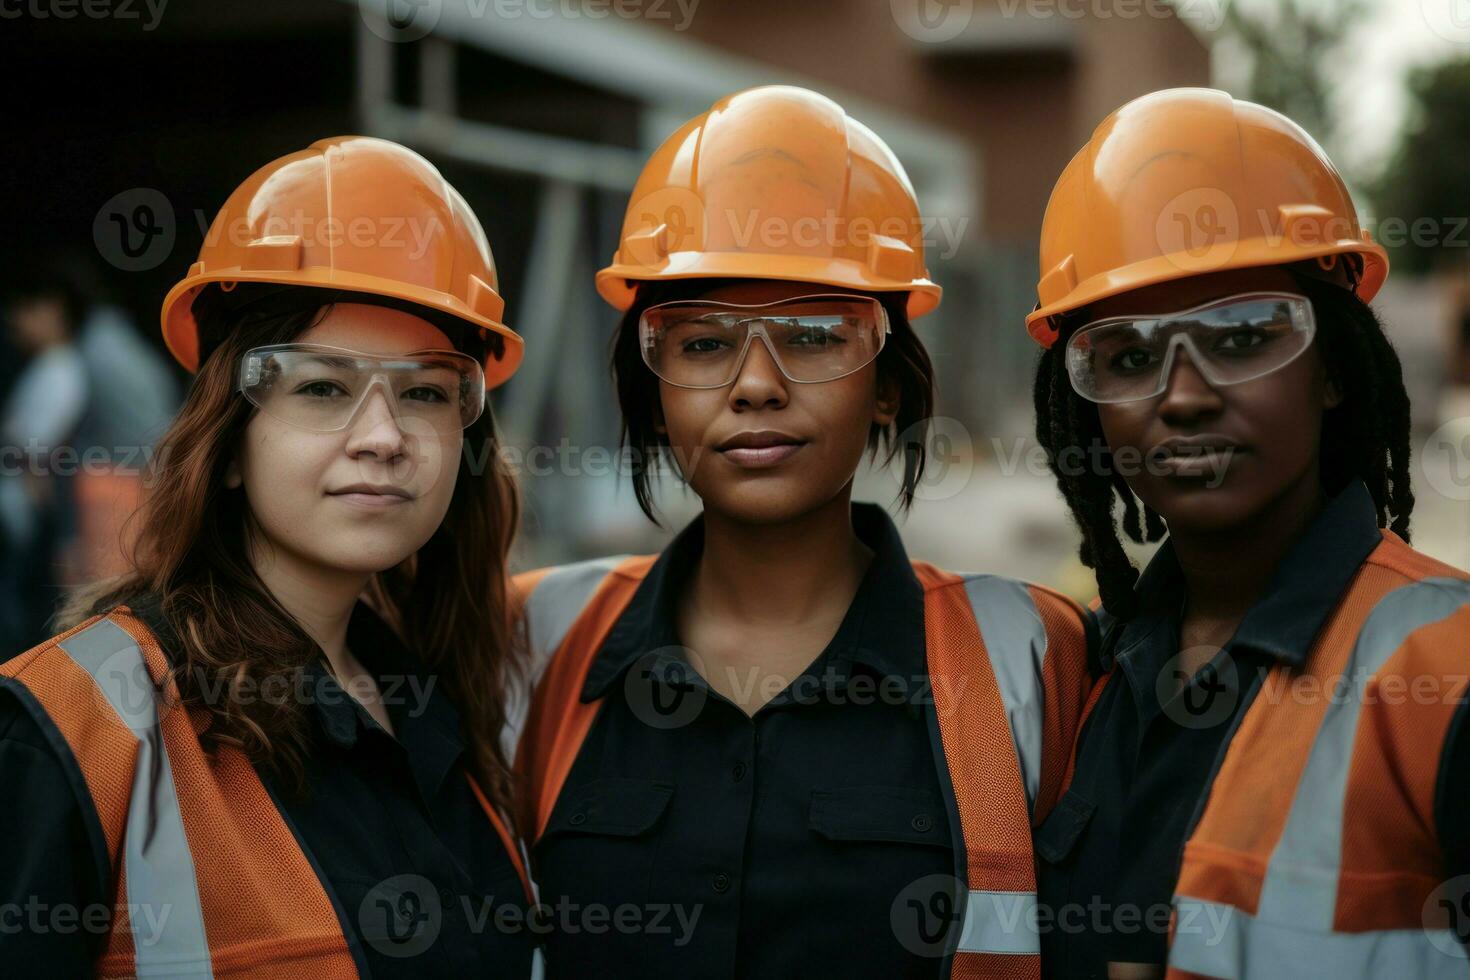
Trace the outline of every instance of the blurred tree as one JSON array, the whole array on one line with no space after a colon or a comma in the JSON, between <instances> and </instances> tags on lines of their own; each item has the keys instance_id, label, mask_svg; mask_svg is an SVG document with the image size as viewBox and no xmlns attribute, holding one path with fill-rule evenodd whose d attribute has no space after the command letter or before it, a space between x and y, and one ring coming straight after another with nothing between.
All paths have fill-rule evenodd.
<instances>
[{"instance_id":1,"label":"blurred tree","mask_svg":"<svg viewBox=\"0 0 1470 980\"><path fill-rule=\"evenodd\" d=\"M1225 38L1244 49L1248 66L1243 79L1243 97L1274 108L1295 120L1331 151L1335 126L1331 102L1335 83L1326 69L1342 63L1341 50L1367 7L1366 0L1226 0L1222 27Z\"/></svg>"},{"instance_id":2,"label":"blurred tree","mask_svg":"<svg viewBox=\"0 0 1470 980\"><path fill-rule=\"evenodd\" d=\"M1373 189L1385 241L1397 269L1421 273L1448 261L1464 264L1470 244L1470 170L1465 164L1470 158L1470 58L1414 69L1408 76L1408 112L1396 147ZM1434 233L1415 231L1416 222L1426 229L1432 221ZM1388 234L1390 220L1402 234Z\"/></svg>"}]
</instances>

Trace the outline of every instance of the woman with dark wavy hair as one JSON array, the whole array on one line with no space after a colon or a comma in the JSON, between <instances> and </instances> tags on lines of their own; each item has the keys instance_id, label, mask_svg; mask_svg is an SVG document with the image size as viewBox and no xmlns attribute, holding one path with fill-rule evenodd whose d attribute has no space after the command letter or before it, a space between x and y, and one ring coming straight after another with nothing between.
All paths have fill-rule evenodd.
<instances>
[{"instance_id":1,"label":"woman with dark wavy hair","mask_svg":"<svg viewBox=\"0 0 1470 980\"><path fill-rule=\"evenodd\" d=\"M0 673L0 778L8 795L0 820L10 842L0 859L0 903L20 913L19 927L0 930L0 959L22 974L314 977L459 975L529 977L535 949L527 922L530 889L510 824L510 778L500 739L507 686L516 669L505 565L520 509L513 479L501 462L485 392L516 370L522 341L501 323L493 260L475 215L425 159L388 141L339 137L262 167L233 194L211 228L199 260L163 304L164 335L173 354L197 375L181 413L159 445L128 574L75 597L63 633L8 662Z\"/></svg>"}]
</instances>

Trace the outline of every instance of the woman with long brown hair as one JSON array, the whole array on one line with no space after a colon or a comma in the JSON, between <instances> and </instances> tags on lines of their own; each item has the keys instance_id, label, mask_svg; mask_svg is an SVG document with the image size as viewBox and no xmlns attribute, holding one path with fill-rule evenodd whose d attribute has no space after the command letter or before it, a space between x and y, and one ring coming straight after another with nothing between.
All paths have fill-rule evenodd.
<instances>
[{"instance_id":1,"label":"woman with long brown hair","mask_svg":"<svg viewBox=\"0 0 1470 980\"><path fill-rule=\"evenodd\" d=\"M533 966L529 884L508 820L511 787L501 741L505 693L516 668L504 569L520 506L513 481L500 458L485 391L509 378L521 358L521 339L502 324L493 260L475 215L425 159L389 141L350 137L322 141L260 169L233 194L211 228L199 260L164 302L164 334L172 353L197 375L181 413L158 447L129 573L79 595L66 615L75 625L0 668L0 825L8 839L0 861L0 955L8 972L112 976L530 976Z\"/></svg>"}]
</instances>

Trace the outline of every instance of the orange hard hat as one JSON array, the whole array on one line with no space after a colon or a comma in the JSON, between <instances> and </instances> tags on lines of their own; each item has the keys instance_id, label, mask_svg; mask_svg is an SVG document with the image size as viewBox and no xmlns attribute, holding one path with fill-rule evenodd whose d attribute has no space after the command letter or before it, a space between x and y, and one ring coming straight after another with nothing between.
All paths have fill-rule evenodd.
<instances>
[{"instance_id":1,"label":"orange hard hat","mask_svg":"<svg viewBox=\"0 0 1470 980\"><path fill-rule=\"evenodd\" d=\"M503 338L504 352L486 360L486 387L503 383L517 368L524 352L522 338L499 321L504 309L490 247L478 220L461 196L423 156L388 140L345 135L321 140L261 167L233 192L212 223L196 262L166 296L161 313L164 338L171 353L188 371L198 370L199 331L190 307L206 284L269 283L329 288L392 298L448 314Z\"/></svg>"},{"instance_id":2,"label":"orange hard hat","mask_svg":"<svg viewBox=\"0 0 1470 980\"><path fill-rule=\"evenodd\" d=\"M929 279L924 259L924 233L914 190L898 159L880 138L827 97L799 87L765 86L729 95L670 135L644 167L627 208L618 249L611 264L596 274L597 291L613 306L624 311L632 305L636 282L698 278L762 278L841 286L864 291L908 293L907 313L913 319L937 307L942 289Z\"/></svg>"},{"instance_id":3,"label":"orange hard hat","mask_svg":"<svg viewBox=\"0 0 1470 980\"><path fill-rule=\"evenodd\" d=\"M1297 124L1275 111L1216 90L1183 88L1159 91L1130 102L1105 119L1064 170L1051 195L1042 226L1037 308L1026 318L1028 332L1046 348L1058 338L1056 317L1104 298L1149 285L1215 271L1316 260L1324 270L1334 269L1340 257L1350 257L1357 294L1366 302L1374 296L1389 273L1387 254L1362 228L1344 182L1319 145Z\"/></svg>"}]
</instances>

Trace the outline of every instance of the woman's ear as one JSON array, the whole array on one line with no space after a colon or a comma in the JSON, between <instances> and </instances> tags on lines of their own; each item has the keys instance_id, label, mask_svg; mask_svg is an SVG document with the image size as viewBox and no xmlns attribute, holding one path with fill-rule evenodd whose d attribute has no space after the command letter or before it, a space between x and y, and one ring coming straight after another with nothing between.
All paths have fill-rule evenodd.
<instances>
[{"instance_id":1,"label":"woman's ear","mask_svg":"<svg viewBox=\"0 0 1470 980\"><path fill-rule=\"evenodd\" d=\"M228 489L237 489L243 485L243 479L237 456L231 458L227 466L224 476L224 486Z\"/></svg>"},{"instance_id":2,"label":"woman's ear","mask_svg":"<svg viewBox=\"0 0 1470 980\"><path fill-rule=\"evenodd\" d=\"M878 389L873 416L873 422L881 427L885 427L893 423L899 411L901 403L901 388L895 379L880 374L878 382Z\"/></svg>"},{"instance_id":3,"label":"woman's ear","mask_svg":"<svg viewBox=\"0 0 1470 980\"><path fill-rule=\"evenodd\" d=\"M665 416L662 408L661 399L655 399L651 407L652 427L655 432L662 436L667 437L667 428Z\"/></svg>"},{"instance_id":4,"label":"woman's ear","mask_svg":"<svg viewBox=\"0 0 1470 980\"><path fill-rule=\"evenodd\" d=\"M1334 409L1344 401L1344 396L1339 385L1330 375L1326 376L1323 388L1323 409Z\"/></svg>"}]
</instances>

